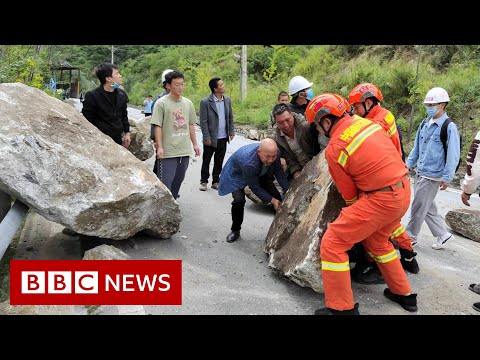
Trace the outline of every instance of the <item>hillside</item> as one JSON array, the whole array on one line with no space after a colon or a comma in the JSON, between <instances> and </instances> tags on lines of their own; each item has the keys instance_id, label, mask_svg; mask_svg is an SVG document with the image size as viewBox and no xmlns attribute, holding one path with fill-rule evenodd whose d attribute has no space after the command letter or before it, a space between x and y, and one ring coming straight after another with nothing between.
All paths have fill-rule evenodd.
<instances>
[{"instance_id":1,"label":"hillside","mask_svg":"<svg viewBox=\"0 0 480 360\"><path fill-rule=\"evenodd\" d=\"M94 74L94 67L100 63L113 61L119 65L124 79L124 84L132 105L141 105L146 95L150 94L154 96L162 91L160 77L164 69L173 68L184 72L186 81L185 96L191 99L198 109L201 98L209 94L208 80L214 76L220 76L226 83L227 95L231 97L236 123L249 124L258 128L266 128L270 111L275 103L278 91L287 90L290 77L301 75L312 81L315 94L326 92L336 92L346 97L354 86L363 82L373 82L381 89L384 96L382 105L391 110L404 134L405 151L409 151L418 125L425 115L423 99L429 88L439 86L447 89L452 100L447 108L448 115L455 119L462 134L464 147L462 157L466 157L466 147L472 140L479 127L480 75L478 71L480 46L470 45L323 45L313 46L249 45L247 52L247 66L248 78L246 99L240 102L240 45L185 45L179 46L141 45L1 45L0 50L0 82L18 81L44 89L51 78L50 66L66 63L81 68L81 91L85 92L97 85L98 81Z\"/></svg>"}]
</instances>

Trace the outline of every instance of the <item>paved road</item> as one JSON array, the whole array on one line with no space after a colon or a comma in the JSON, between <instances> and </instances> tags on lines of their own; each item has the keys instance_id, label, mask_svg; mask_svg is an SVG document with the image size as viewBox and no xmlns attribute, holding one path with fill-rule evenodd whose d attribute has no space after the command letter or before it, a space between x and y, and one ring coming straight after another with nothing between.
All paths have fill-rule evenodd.
<instances>
[{"instance_id":1,"label":"paved road","mask_svg":"<svg viewBox=\"0 0 480 360\"><path fill-rule=\"evenodd\" d=\"M155 314L291 314L308 315L324 304L323 295L279 277L268 268L268 257L262 251L263 242L274 216L271 210L247 201L244 225L239 240L231 245L224 240L231 226L230 208L231 196L220 197L210 186L206 192L198 191L201 163L201 158L192 158L190 162L186 178L181 188L179 202L182 219L179 232L166 241L137 236L129 240L109 242L129 254L134 259L181 259L183 268L183 304L179 306L145 306L141 309L110 307L106 306L99 309L98 314L136 313ZM418 293L419 314L480 314L471 308L472 303L480 300L479 296L468 290L468 284L480 281L480 244L456 235L456 240L443 250L435 251L429 246L435 241L425 225L416 248L421 269L418 275L407 274L414 291ZM49 222L37 215L29 217L16 254L16 258L62 259L80 259L83 253L79 238L63 235L61 225ZM354 298L360 303L360 313L372 315L385 314L405 315L411 314L383 297L384 285L365 286L353 283ZM442 217L450 209L463 207L458 191L446 190L439 194L437 203ZM228 147L227 157L241 146L252 141L238 135ZM139 110L131 109L129 115L138 119L142 116ZM472 208L480 208L480 200L476 196L472 198ZM201 144L201 134L197 129L197 139ZM408 222L408 211L402 223ZM152 166L153 158L146 161Z\"/></svg>"}]
</instances>

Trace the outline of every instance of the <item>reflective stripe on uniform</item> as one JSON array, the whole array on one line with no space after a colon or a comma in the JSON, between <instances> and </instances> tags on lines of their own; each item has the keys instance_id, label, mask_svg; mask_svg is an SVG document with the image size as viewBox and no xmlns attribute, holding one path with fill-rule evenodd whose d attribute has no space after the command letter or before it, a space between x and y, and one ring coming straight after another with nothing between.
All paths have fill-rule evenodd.
<instances>
[{"instance_id":1,"label":"reflective stripe on uniform","mask_svg":"<svg viewBox=\"0 0 480 360\"><path fill-rule=\"evenodd\" d=\"M344 199L347 205L347 206L351 205L357 201L358 199L358 197L356 196L352 199L348 200Z\"/></svg>"},{"instance_id":2,"label":"reflective stripe on uniform","mask_svg":"<svg viewBox=\"0 0 480 360\"><path fill-rule=\"evenodd\" d=\"M397 130L395 122L389 129L388 131L388 135L391 137L395 134Z\"/></svg>"},{"instance_id":3,"label":"reflective stripe on uniform","mask_svg":"<svg viewBox=\"0 0 480 360\"><path fill-rule=\"evenodd\" d=\"M391 237L390 235L390 239L391 239L395 238L399 236L403 233L405 232L405 230L403 226L401 224L398 228L393 231Z\"/></svg>"},{"instance_id":4,"label":"reflective stripe on uniform","mask_svg":"<svg viewBox=\"0 0 480 360\"><path fill-rule=\"evenodd\" d=\"M398 256L396 250L394 249L393 251L387 254L379 256L378 255L374 255L375 262L376 261L380 263L387 263L398 258Z\"/></svg>"},{"instance_id":5,"label":"reflective stripe on uniform","mask_svg":"<svg viewBox=\"0 0 480 360\"><path fill-rule=\"evenodd\" d=\"M391 112L388 112L384 119L387 124L391 124L391 126L387 132L390 137L391 137L395 134L397 130L394 116L393 115Z\"/></svg>"},{"instance_id":6,"label":"reflective stripe on uniform","mask_svg":"<svg viewBox=\"0 0 480 360\"><path fill-rule=\"evenodd\" d=\"M367 138L374 133L383 128L377 124L373 124L361 132L356 136L353 139L347 146L345 149L347 151L347 155L342 151L338 157L338 161L341 166L344 167L349 156L351 156L365 140Z\"/></svg>"},{"instance_id":7,"label":"reflective stripe on uniform","mask_svg":"<svg viewBox=\"0 0 480 360\"><path fill-rule=\"evenodd\" d=\"M339 156L338 161L342 167L344 167L346 163L347 158L348 160L348 155L347 155L342 151L341 151Z\"/></svg>"},{"instance_id":8,"label":"reflective stripe on uniform","mask_svg":"<svg viewBox=\"0 0 480 360\"><path fill-rule=\"evenodd\" d=\"M346 271L350 271L349 261L345 262L339 263L323 261L321 262L322 266L322 270L334 271L337 272Z\"/></svg>"},{"instance_id":9,"label":"reflective stripe on uniform","mask_svg":"<svg viewBox=\"0 0 480 360\"><path fill-rule=\"evenodd\" d=\"M393 114L389 111L385 117L386 118L384 118L387 124L394 123L395 118L394 118Z\"/></svg>"}]
</instances>

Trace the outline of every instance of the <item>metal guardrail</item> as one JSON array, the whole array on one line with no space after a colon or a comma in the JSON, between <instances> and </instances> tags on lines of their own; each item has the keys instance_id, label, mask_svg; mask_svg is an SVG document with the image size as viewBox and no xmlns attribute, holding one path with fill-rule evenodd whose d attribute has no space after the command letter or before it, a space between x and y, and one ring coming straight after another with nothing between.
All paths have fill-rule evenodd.
<instances>
[{"instance_id":1,"label":"metal guardrail","mask_svg":"<svg viewBox=\"0 0 480 360\"><path fill-rule=\"evenodd\" d=\"M27 206L17 199L13 204L1 223L0 224L0 260L2 259L4 254L14 237L17 231L28 211L29 207Z\"/></svg>"}]
</instances>

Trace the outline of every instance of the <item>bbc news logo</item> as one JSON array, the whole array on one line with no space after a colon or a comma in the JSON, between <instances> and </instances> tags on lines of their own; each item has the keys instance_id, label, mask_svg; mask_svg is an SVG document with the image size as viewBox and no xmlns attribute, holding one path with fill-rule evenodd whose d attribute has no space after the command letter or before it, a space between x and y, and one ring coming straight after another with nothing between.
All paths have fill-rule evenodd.
<instances>
[{"instance_id":1,"label":"bbc news logo","mask_svg":"<svg viewBox=\"0 0 480 360\"><path fill-rule=\"evenodd\" d=\"M182 260L10 260L10 305L182 305Z\"/></svg>"}]
</instances>

